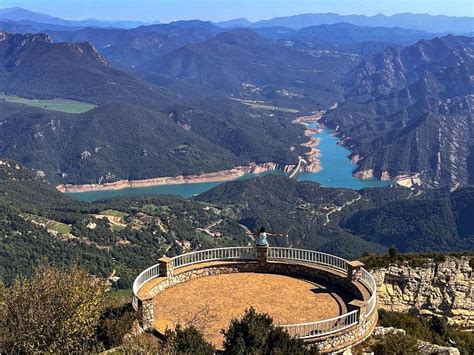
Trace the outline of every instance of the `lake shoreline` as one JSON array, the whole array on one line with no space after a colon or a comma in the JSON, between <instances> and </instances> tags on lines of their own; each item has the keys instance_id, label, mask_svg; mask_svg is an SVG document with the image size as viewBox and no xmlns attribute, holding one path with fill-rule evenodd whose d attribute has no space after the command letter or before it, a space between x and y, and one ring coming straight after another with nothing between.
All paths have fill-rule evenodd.
<instances>
[{"instance_id":1,"label":"lake shoreline","mask_svg":"<svg viewBox=\"0 0 474 355\"><path fill-rule=\"evenodd\" d=\"M112 191L130 188L159 186L192 184L230 181L238 179L248 174L260 174L268 171L279 170L278 164L271 162L259 164L252 163L247 166L241 166L230 169L220 171L201 174L184 176L184 175L169 177L160 177L138 180L129 180L125 179L114 182L99 184L80 184L76 185L70 184L61 184L56 186L56 189L64 193L77 193L99 191ZM282 170L286 172L291 169L295 165L285 165Z\"/></svg>"},{"instance_id":2,"label":"lake shoreline","mask_svg":"<svg viewBox=\"0 0 474 355\"><path fill-rule=\"evenodd\" d=\"M259 174L270 171L280 170L287 173L293 170L297 165L290 164L281 166L273 162L259 164L255 163L251 163L247 166L239 166L234 168L213 172L186 176L182 175L171 177L158 177L146 179L134 180L123 179L118 181L99 184L61 184L56 186L57 190L63 193L78 193L100 191L113 191L131 188L192 184L219 182L225 182L238 179L248 174ZM295 124L303 124L306 128L304 134L310 140L300 145L311 149L305 154L304 163L301 172L315 173L320 171L321 167L319 159L320 151L316 148L320 140L313 136L320 131L320 128L308 128L308 125L318 122L326 111L318 111L312 115L299 117L291 122Z\"/></svg>"},{"instance_id":3,"label":"lake shoreline","mask_svg":"<svg viewBox=\"0 0 474 355\"><path fill-rule=\"evenodd\" d=\"M310 148L309 152L305 153L304 161L305 163L300 172L305 173L317 173L322 170L322 166L320 160L320 155L321 153L318 147L320 140L316 135L321 132L322 128L321 125L315 128L309 126L319 122L324 115L326 111L317 111L311 115L299 117L292 121L292 123L304 125L306 129L305 130L304 135L309 138L309 141L301 144L301 146L305 147Z\"/></svg>"}]
</instances>

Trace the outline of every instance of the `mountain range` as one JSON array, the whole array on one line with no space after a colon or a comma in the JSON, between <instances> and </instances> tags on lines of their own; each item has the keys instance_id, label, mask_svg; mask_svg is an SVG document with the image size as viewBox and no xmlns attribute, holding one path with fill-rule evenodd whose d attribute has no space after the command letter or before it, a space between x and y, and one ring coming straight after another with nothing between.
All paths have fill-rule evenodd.
<instances>
[{"instance_id":1,"label":"mountain range","mask_svg":"<svg viewBox=\"0 0 474 355\"><path fill-rule=\"evenodd\" d=\"M51 182L76 184L194 174L223 170L252 163L274 163L279 166L295 165L308 148L300 145L305 142L304 128L290 123L297 117L323 110L327 111L321 122L336 130L345 145L352 150L351 158L359 165L354 174L362 177L397 178L403 176L419 176L427 186L453 188L473 183L472 103L472 37L442 35L415 29L376 26L375 19L406 19L410 16L372 17L348 17L364 26L347 23L324 24L301 28L292 24L250 25L241 19L233 24L247 28L222 28L229 25L195 20L142 26L131 28L67 27L46 15L4 10L0 18L0 28L11 26L16 34L0 32L0 91L24 99L70 99L94 105L92 110L77 114L54 111L0 100L0 121L2 125L0 153L44 172ZM304 25L338 20L338 16L306 15L292 20L309 19ZM21 24L24 20L47 22L50 26L63 26L44 30ZM438 32L442 30L443 17L429 17L440 24Z\"/></svg>"},{"instance_id":2,"label":"mountain range","mask_svg":"<svg viewBox=\"0 0 474 355\"><path fill-rule=\"evenodd\" d=\"M16 21L24 25L29 25L33 26L38 25L42 26L47 25L66 27L86 27L90 26L97 27L107 27L130 28L138 27L147 23L140 21L107 21L95 19L89 19L76 21L74 20L67 20L41 13L32 11L18 7L13 7L11 8L6 8L0 9L0 20L11 20ZM159 21L154 21L153 23L159 23Z\"/></svg>"},{"instance_id":3,"label":"mountain range","mask_svg":"<svg viewBox=\"0 0 474 355\"><path fill-rule=\"evenodd\" d=\"M408 29L412 29L436 33L448 32L454 34L464 34L471 33L474 26L474 17L453 17L441 15L434 16L427 14L421 14L403 13L387 16L380 14L372 16L358 15L341 15L333 13L327 13L313 14L309 14L305 14L275 18L268 20L263 20L250 24L250 27L256 28L267 27L285 27L297 29L324 24L332 24L344 22L359 26L388 27L399 27Z\"/></svg>"},{"instance_id":4,"label":"mountain range","mask_svg":"<svg viewBox=\"0 0 474 355\"><path fill-rule=\"evenodd\" d=\"M215 22L216 25L222 28L251 27L251 28L282 27L293 29L299 29L326 24L347 23L359 26L380 27L395 27L425 31L435 33L469 34L473 32L474 22L473 17L459 17L439 15L403 13L388 16L381 14L372 16L358 15L341 15L334 13L308 13L252 22L244 18ZM50 26L58 26L48 28L53 29L79 27L100 27L133 28L141 26L161 23L157 21L147 23L140 21L107 21L94 19L78 20L67 20L17 7L0 9L0 21L14 21L23 25L38 26L45 30Z\"/></svg>"},{"instance_id":5,"label":"mountain range","mask_svg":"<svg viewBox=\"0 0 474 355\"><path fill-rule=\"evenodd\" d=\"M344 143L353 150L352 157L359 166L358 175L392 176L418 174L426 184L434 187L447 186L454 188L474 182L474 167L471 162L474 149L474 121L473 117L474 71L474 41L472 37L447 36L430 40L424 40L402 49L389 48L359 64L345 80L345 101L323 118L325 123L336 128Z\"/></svg>"},{"instance_id":6,"label":"mountain range","mask_svg":"<svg viewBox=\"0 0 474 355\"><path fill-rule=\"evenodd\" d=\"M51 182L86 183L124 179L139 179L164 176L188 175L231 168L251 162L273 162L284 165L297 161L298 153L305 150L297 142L304 142L303 129L290 123L291 117L281 112L269 121L265 115L255 116L248 107L225 97L210 97L205 100L188 98L153 85L112 67L90 44L52 43L48 35L15 35L0 33L1 78L0 91L28 98L54 99L58 97L93 103L98 107L85 113L72 114L0 101L1 143L0 154L16 159L44 172ZM294 145L296 150L289 150Z\"/></svg>"}]
</instances>

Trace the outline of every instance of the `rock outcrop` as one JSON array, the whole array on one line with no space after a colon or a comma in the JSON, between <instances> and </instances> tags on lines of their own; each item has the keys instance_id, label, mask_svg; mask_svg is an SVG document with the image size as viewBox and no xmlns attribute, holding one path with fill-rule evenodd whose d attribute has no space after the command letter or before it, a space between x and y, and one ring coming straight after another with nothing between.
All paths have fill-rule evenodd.
<instances>
[{"instance_id":1,"label":"rock outcrop","mask_svg":"<svg viewBox=\"0 0 474 355\"><path fill-rule=\"evenodd\" d=\"M474 39L470 37L447 36L419 42L402 49L389 48L360 63L346 78L345 100L334 110L328 110L321 122L331 128L338 128L337 132L343 144L352 151L352 157L359 167L354 171L357 177L395 177L401 175L417 175L423 185L434 187L448 187L453 190L459 186L472 184L474 173L471 162L474 150L473 142L474 114L473 66L474 60Z\"/></svg>"},{"instance_id":2,"label":"rock outcrop","mask_svg":"<svg viewBox=\"0 0 474 355\"><path fill-rule=\"evenodd\" d=\"M418 354L425 355L431 355L435 354L444 355L458 355L461 353L456 347L442 346L419 340L418 343ZM406 335L406 330L390 327L383 327L379 326L375 328L371 338L372 342L376 342L381 340L386 336L399 334ZM371 352L365 352L365 354L374 354Z\"/></svg>"},{"instance_id":3,"label":"rock outcrop","mask_svg":"<svg viewBox=\"0 0 474 355\"><path fill-rule=\"evenodd\" d=\"M444 262L430 262L420 267L415 267L394 265L389 267L375 270L373 274L378 286L378 307L392 311L403 312L415 310L422 314L431 315L429 314L447 316L449 323L464 328L474 328L474 291L473 270L468 257L454 257L448 256Z\"/></svg>"}]
</instances>

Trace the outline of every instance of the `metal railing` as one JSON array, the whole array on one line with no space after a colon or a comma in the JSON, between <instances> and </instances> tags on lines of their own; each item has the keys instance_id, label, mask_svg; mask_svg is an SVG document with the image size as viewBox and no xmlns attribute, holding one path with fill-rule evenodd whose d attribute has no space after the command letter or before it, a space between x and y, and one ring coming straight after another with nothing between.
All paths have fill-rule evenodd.
<instances>
[{"instance_id":1,"label":"metal railing","mask_svg":"<svg viewBox=\"0 0 474 355\"><path fill-rule=\"evenodd\" d=\"M270 260L276 260L281 259L294 260L306 262L319 264L331 267L344 272L347 272L348 266L347 267L348 261L339 257L332 255L320 252L308 250L300 249L287 248L277 247L270 247L268 256Z\"/></svg>"},{"instance_id":2,"label":"metal railing","mask_svg":"<svg viewBox=\"0 0 474 355\"><path fill-rule=\"evenodd\" d=\"M220 248L196 251L180 255L172 258L172 266L174 269L198 263L210 261L221 260L236 260L240 259L249 260L256 260L256 251L255 247L230 247L228 248Z\"/></svg>"},{"instance_id":3,"label":"metal railing","mask_svg":"<svg viewBox=\"0 0 474 355\"><path fill-rule=\"evenodd\" d=\"M297 324L281 325L290 335L296 337L304 339L323 336L337 332L358 324L360 317L360 310L355 310L348 313L333 318L312 322ZM252 246L248 247L238 247L220 248L196 251L180 255L172 258L171 263L171 268L176 269L190 265L204 262L222 260L256 260L256 248ZM344 273L348 271L348 261L337 256L310 250L276 247L268 247L268 260L273 261L286 260L323 265ZM159 263L142 272L135 280L133 286L133 307L138 310L138 292L143 285L150 280L160 275ZM360 281L368 288L370 295L367 305L366 317L369 317L376 308L376 285L375 281L369 272L362 268L361 272Z\"/></svg>"},{"instance_id":4,"label":"metal railing","mask_svg":"<svg viewBox=\"0 0 474 355\"><path fill-rule=\"evenodd\" d=\"M137 311L138 307L138 292L143 285L150 280L160 275L159 268L159 264L156 264L146 269L141 273L139 275L134 281L133 286L133 291L132 304L133 306Z\"/></svg>"},{"instance_id":5,"label":"metal railing","mask_svg":"<svg viewBox=\"0 0 474 355\"><path fill-rule=\"evenodd\" d=\"M279 325L288 332L290 336L305 339L328 335L345 329L357 324L359 320L359 310L355 310L348 313L332 318L313 322L297 324Z\"/></svg>"},{"instance_id":6,"label":"metal railing","mask_svg":"<svg viewBox=\"0 0 474 355\"><path fill-rule=\"evenodd\" d=\"M360 279L359 280L368 288L371 295L367 303L367 307L366 312L367 317L371 315L371 313L375 310L376 306L376 300L377 286L375 281L372 276L369 272L362 268L361 273Z\"/></svg>"}]
</instances>

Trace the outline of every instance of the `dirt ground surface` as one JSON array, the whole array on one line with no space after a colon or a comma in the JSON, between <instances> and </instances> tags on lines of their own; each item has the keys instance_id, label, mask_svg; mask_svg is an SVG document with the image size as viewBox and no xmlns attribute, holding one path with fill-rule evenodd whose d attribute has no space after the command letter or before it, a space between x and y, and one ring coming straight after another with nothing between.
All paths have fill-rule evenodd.
<instances>
[{"instance_id":1,"label":"dirt ground surface","mask_svg":"<svg viewBox=\"0 0 474 355\"><path fill-rule=\"evenodd\" d=\"M192 324L204 331L207 340L220 347L222 343L223 337L220 331L228 326L232 319L241 317L246 309L252 306L259 312L269 313L277 324L291 324L309 322L338 316L346 311L345 305L341 298L332 290L323 285L308 281L281 275L256 273L237 273L210 276L197 279L172 287L154 297L155 320L154 327L162 333L167 328L173 329L176 324Z\"/></svg>"}]
</instances>

